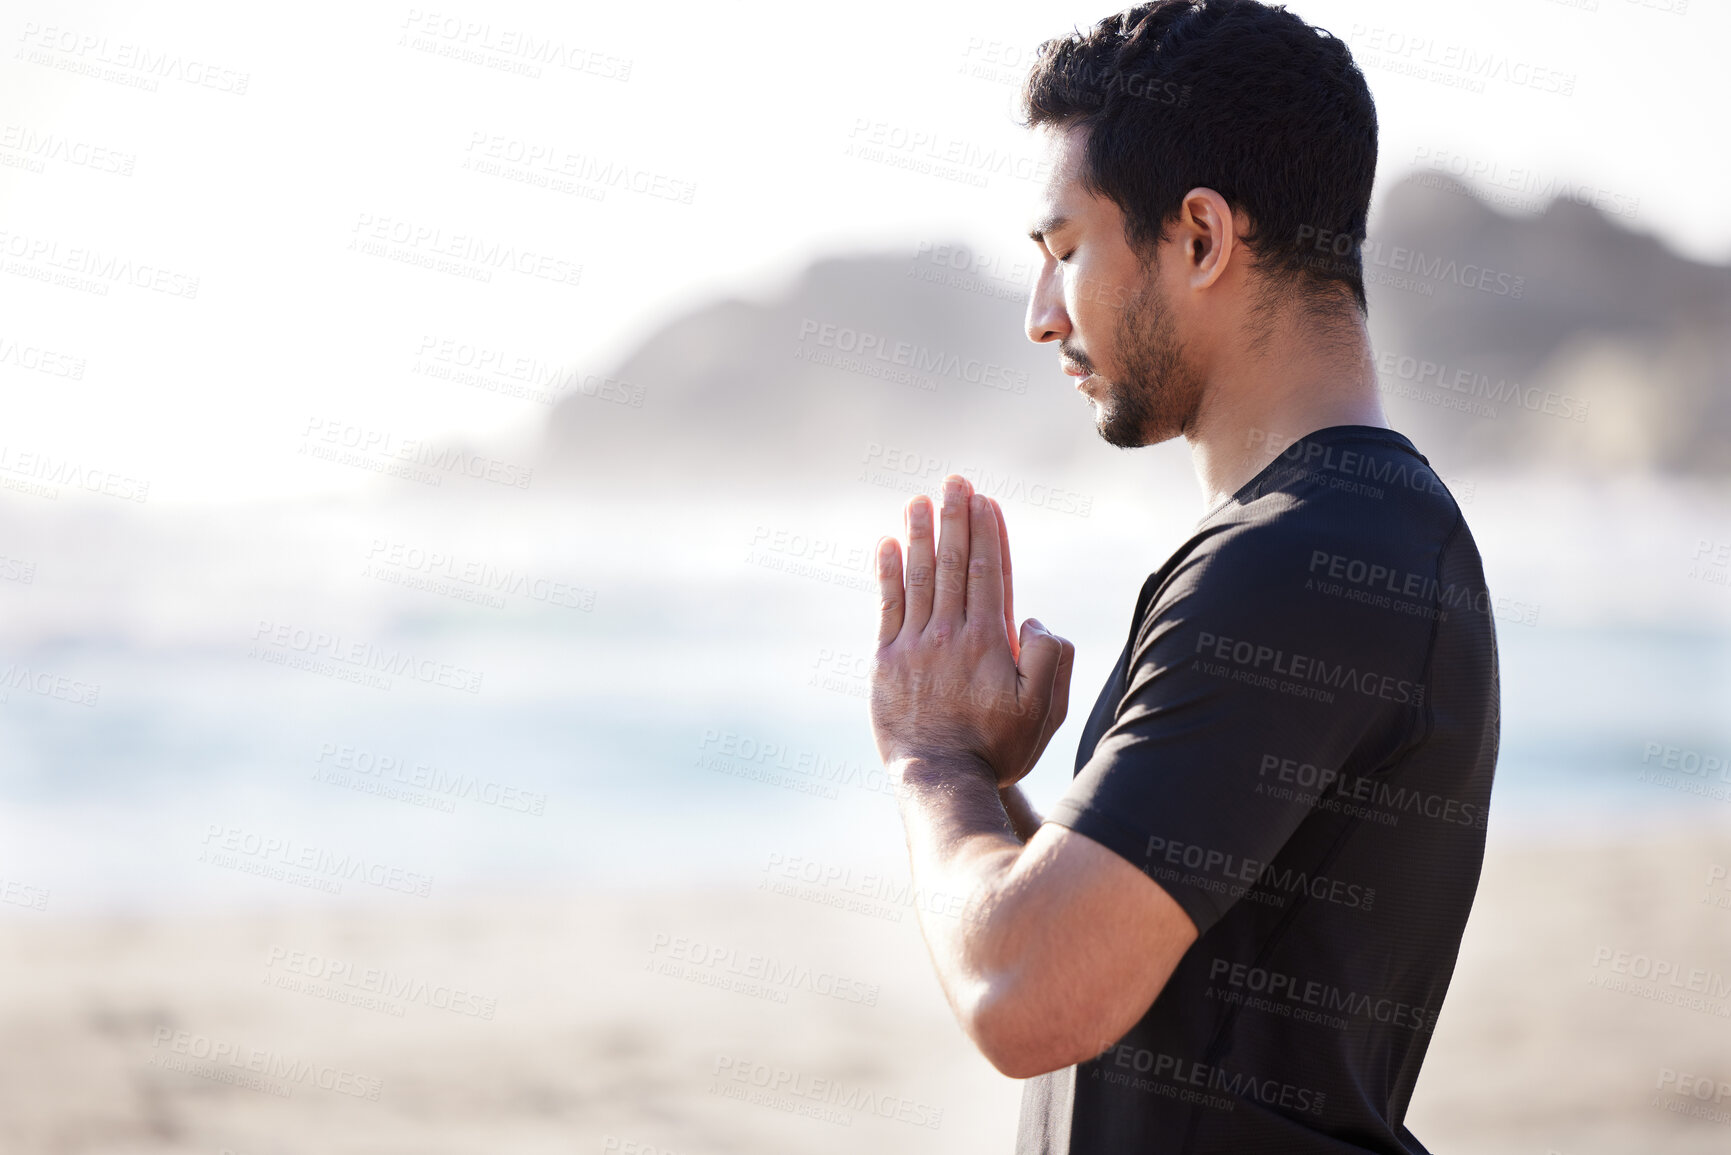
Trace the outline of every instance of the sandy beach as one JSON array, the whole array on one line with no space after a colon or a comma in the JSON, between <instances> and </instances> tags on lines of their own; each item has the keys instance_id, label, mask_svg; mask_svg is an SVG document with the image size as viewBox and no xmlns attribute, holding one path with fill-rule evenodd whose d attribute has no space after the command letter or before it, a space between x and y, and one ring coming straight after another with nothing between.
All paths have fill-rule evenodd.
<instances>
[{"instance_id":1,"label":"sandy beach","mask_svg":"<svg viewBox=\"0 0 1731 1155\"><path fill-rule=\"evenodd\" d=\"M192 917L77 919L9 906L0 911L0 989L8 1044L0 1055L0 1147L19 1154L524 1153L1006 1152L1012 1149L1019 1089L975 1055L948 1017L907 906L768 875L760 890L681 894L531 895ZM1408 1122L1432 1150L1502 1155L1724 1152L1731 1142L1731 927L1730 844L1705 825L1637 841L1493 846L1455 979Z\"/></svg>"}]
</instances>

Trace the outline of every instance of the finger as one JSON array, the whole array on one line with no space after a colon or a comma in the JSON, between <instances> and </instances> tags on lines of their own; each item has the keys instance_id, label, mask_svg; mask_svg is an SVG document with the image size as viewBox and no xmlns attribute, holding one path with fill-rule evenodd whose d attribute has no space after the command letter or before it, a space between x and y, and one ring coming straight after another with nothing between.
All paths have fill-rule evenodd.
<instances>
[{"instance_id":1,"label":"finger","mask_svg":"<svg viewBox=\"0 0 1731 1155\"><path fill-rule=\"evenodd\" d=\"M903 585L900 546L895 538L885 537L879 540L876 553L880 593L880 618L877 640L878 649L882 648L895 640L903 626L906 599Z\"/></svg>"},{"instance_id":2,"label":"finger","mask_svg":"<svg viewBox=\"0 0 1731 1155\"><path fill-rule=\"evenodd\" d=\"M977 495L970 499L970 547L965 615L967 621L994 630L1004 616L1003 601L1004 583L1001 565L1001 552L997 534L998 522L988 498Z\"/></svg>"},{"instance_id":3,"label":"finger","mask_svg":"<svg viewBox=\"0 0 1731 1155\"><path fill-rule=\"evenodd\" d=\"M995 499L989 498L997 525L1001 566L1003 578L1003 612L1006 632L1013 660L1019 660L1020 647L1013 610L1013 588L1010 551L1007 534L1007 526L1001 507Z\"/></svg>"},{"instance_id":4,"label":"finger","mask_svg":"<svg viewBox=\"0 0 1731 1155\"><path fill-rule=\"evenodd\" d=\"M904 628L917 633L924 628L932 613L933 595L934 555L932 531L932 509L930 499L921 494L910 501L906 509L908 543L905 574L906 600Z\"/></svg>"},{"instance_id":5,"label":"finger","mask_svg":"<svg viewBox=\"0 0 1731 1155\"><path fill-rule=\"evenodd\" d=\"M1061 649L1048 704L1046 719L1034 756L1036 761L1067 716L1068 697L1075 653L1074 644L1067 639L1058 637Z\"/></svg>"},{"instance_id":6,"label":"finger","mask_svg":"<svg viewBox=\"0 0 1731 1155\"><path fill-rule=\"evenodd\" d=\"M954 474L945 478L939 536L936 547L936 563L931 618L932 623L947 623L958 628L964 620L970 532L969 488L965 480Z\"/></svg>"},{"instance_id":7,"label":"finger","mask_svg":"<svg viewBox=\"0 0 1731 1155\"><path fill-rule=\"evenodd\" d=\"M1022 658L1018 665L1019 683L1017 700L1018 708L1043 716L1050 708L1053 699L1055 682L1062 654L1062 642L1051 634L1035 619L1029 619L1022 625L1021 636Z\"/></svg>"}]
</instances>

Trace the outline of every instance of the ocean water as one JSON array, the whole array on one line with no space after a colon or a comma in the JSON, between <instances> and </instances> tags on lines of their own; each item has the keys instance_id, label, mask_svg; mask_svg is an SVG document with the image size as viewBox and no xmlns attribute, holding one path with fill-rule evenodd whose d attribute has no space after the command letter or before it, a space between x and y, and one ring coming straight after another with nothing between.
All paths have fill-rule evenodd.
<instances>
[{"instance_id":1,"label":"ocean water","mask_svg":"<svg viewBox=\"0 0 1731 1155\"><path fill-rule=\"evenodd\" d=\"M410 903L513 887L677 888L803 874L814 879L906 875L899 821L873 752L863 699L876 603L863 569L876 534L896 530L900 496L863 486L856 491L723 501L602 502L577 494L520 503L390 498L118 515L96 508L9 511L7 554L33 565L31 581L0 581L8 686L0 717L0 912L210 908L326 901ZM1497 595L1505 728L1489 830L1494 841L1632 833L1678 821L1731 823L1731 590L1696 558L1731 538L1731 504L1709 489L1640 479L1604 484L1509 478L1481 482L1466 507ZM1082 720L1122 643L1137 589L1200 513L1187 478L1155 473L1126 496L1101 495L1088 516L1009 505L1019 616L1036 616L1078 644L1070 717L1026 785L1038 804L1056 799L1068 779Z\"/></svg>"}]
</instances>

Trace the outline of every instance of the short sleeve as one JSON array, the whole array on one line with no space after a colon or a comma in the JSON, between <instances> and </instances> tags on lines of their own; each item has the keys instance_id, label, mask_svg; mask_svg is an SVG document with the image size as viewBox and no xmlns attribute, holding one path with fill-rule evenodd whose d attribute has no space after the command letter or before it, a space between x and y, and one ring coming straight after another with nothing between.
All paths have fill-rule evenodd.
<instances>
[{"instance_id":1,"label":"short sleeve","mask_svg":"<svg viewBox=\"0 0 1731 1155\"><path fill-rule=\"evenodd\" d=\"M1363 753L1410 731L1424 711L1428 624L1323 592L1305 569L1318 540L1301 526L1237 525L1192 543L1144 607L1123 659L1121 691L1069 788L1047 818L1104 845L1155 879L1205 934L1259 879L1329 785L1353 767L1363 772Z\"/></svg>"}]
</instances>

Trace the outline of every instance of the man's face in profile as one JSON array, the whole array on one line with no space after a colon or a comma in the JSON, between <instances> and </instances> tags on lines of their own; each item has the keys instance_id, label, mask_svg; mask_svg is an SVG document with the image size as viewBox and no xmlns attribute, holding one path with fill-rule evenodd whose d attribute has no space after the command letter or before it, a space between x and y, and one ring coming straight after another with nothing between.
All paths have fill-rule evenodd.
<instances>
[{"instance_id":1,"label":"man's face in profile","mask_svg":"<svg viewBox=\"0 0 1731 1155\"><path fill-rule=\"evenodd\" d=\"M1099 433L1109 443L1126 448L1158 443L1182 434L1194 416L1201 392L1201 379L1187 359L1168 292L1162 283L1163 266L1182 259L1152 251L1147 262L1128 243L1123 212L1115 203L1082 187L1086 132L1078 128L1041 128L1051 175L1038 200L1031 234L1044 260L1031 296L1026 322L1030 340L1057 343L1064 371L1078 378L1077 388L1093 404Z\"/></svg>"}]
</instances>

